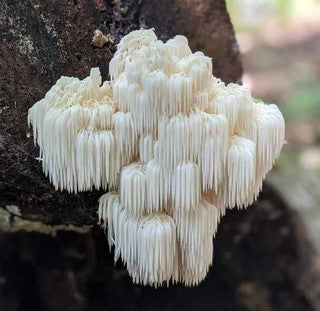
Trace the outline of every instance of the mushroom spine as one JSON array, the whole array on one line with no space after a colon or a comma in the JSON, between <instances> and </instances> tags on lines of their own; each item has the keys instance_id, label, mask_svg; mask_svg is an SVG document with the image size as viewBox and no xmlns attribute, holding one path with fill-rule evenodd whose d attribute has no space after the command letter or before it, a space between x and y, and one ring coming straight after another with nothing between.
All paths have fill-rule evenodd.
<instances>
[{"instance_id":1,"label":"mushroom spine","mask_svg":"<svg viewBox=\"0 0 320 311\"><path fill-rule=\"evenodd\" d=\"M100 198L98 212L99 222L107 232L109 246L114 249L115 261L121 259L126 266L134 282L155 287L180 281L189 286L196 285L204 279L212 262L213 252L212 242L220 219L228 208L245 208L257 198L266 174L270 171L284 144L285 123L278 106L254 102L249 91L238 84L227 85L212 75L212 60L200 52L191 53L186 37L176 36L165 43L158 39L152 29L141 29L130 33L121 39L116 52L109 65L110 81L103 82L98 68L91 69L90 76L82 80L69 77L61 77L42 99L29 109L28 122L32 124L35 144L39 144L43 170L57 190L73 192L103 189L108 192Z\"/></svg>"}]
</instances>

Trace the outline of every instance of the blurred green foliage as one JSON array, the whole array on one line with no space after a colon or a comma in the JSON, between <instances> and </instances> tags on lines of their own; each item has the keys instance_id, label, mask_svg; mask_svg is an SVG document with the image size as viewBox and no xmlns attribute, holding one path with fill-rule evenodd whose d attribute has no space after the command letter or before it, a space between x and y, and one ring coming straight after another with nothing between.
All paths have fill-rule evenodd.
<instances>
[{"instance_id":1,"label":"blurred green foliage","mask_svg":"<svg viewBox=\"0 0 320 311\"><path fill-rule=\"evenodd\" d=\"M282 106L282 110L287 120L291 120L314 119L319 118L320 114L320 87L318 83L313 81L308 82L310 83L306 83L301 86L284 101L284 105Z\"/></svg>"},{"instance_id":2,"label":"blurred green foliage","mask_svg":"<svg viewBox=\"0 0 320 311\"><path fill-rule=\"evenodd\" d=\"M284 20L289 19L293 11L294 5L295 0L274 0L271 2L275 3L273 5L275 13L276 14L277 14L279 18Z\"/></svg>"},{"instance_id":3,"label":"blurred green foliage","mask_svg":"<svg viewBox=\"0 0 320 311\"><path fill-rule=\"evenodd\" d=\"M320 178L320 165L316 163L319 156L320 148L318 135L320 135L320 89L319 76L320 72L318 47L320 35L320 0L226 0L227 6L236 34L239 34L239 43L246 47L251 45L250 49L244 52L245 70L252 82L252 91L267 89L261 87L268 78L267 90L273 92L273 101L278 104L285 118L287 126L286 135L288 143L284 147L272 173L282 175L298 172L300 167L312 172L316 178ZM318 35L310 37L310 29L315 29L317 24ZM307 129L298 138L297 131ZM286 41L287 37L294 41ZM276 79L280 76L285 80ZM260 102L257 97L254 102ZM311 125L306 129L305 124ZM291 50L296 47L297 51ZM274 77L271 81L269 77Z\"/></svg>"},{"instance_id":4,"label":"blurred green foliage","mask_svg":"<svg viewBox=\"0 0 320 311\"><path fill-rule=\"evenodd\" d=\"M284 173L291 172L293 168L297 168L299 165L300 154L300 150L288 150L284 148L281 153L280 155L275 162L274 171L282 174Z\"/></svg>"},{"instance_id":5,"label":"blurred green foliage","mask_svg":"<svg viewBox=\"0 0 320 311\"><path fill-rule=\"evenodd\" d=\"M262 22L260 21L271 17L282 23L289 22L307 12L312 12L315 8L319 8L320 4L320 0L226 0L227 7L233 22L236 31L241 30L253 29L257 23Z\"/></svg>"}]
</instances>

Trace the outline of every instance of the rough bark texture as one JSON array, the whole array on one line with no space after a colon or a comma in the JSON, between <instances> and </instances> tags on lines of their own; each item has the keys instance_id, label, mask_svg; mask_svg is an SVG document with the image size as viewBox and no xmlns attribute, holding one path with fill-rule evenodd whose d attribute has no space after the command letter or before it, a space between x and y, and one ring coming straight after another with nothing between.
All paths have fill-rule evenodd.
<instances>
[{"instance_id":1,"label":"rough bark texture","mask_svg":"<svg viewBox=\"0 0 320 311\"><path fill-rule=\"evenodd\" d=\"M124 34L141 27L154 27L160 39L167 39L176 34L183 34L188 37L193 50L200 50L213 58L215 75L227 82L239 81L242 73L237 45L226 8L223 0L163 0L87 1L81 0L65 1L59 0L16 1L2 0L0 15L1 46L0 51L0 251L0 310L86 310L161 310L316 310L317 296L309 284L297 279L303 273L313 273L312 250L302 254L300 245L307 243L295 214L291 212L272 188L266 185L260 201L246 211L231 211L223 220L215 244L214 266L206 280L197 288L185 288L178 286L156 290L133 285L122 266L113 268L112 255L108 254L106 239L96 224L97 199L102 194L97 191L75 195L64 192L56 192L42 173L40 165L36 159L38 150L33 145L26 122L28 108L44 96L47 91L62 74L83 78L88 75L91 67L99 66L106 80L108 72L108 63L115 50L115 45ZM114 40L98 49L91 45L93 31L97 28ZM88 232L86 225L94 226Z\"/></svg>"},{"instance_id":2,"label":"rough bark texture","mask_svg":"<svg viewBox=\"0 0 320 311\"><path fill-rule=\"evenodd\" d=\"M91 67L100 66L104 79L108 79L108 64L115 50L115 44L128 32L141 27L154 27L158 36L165 40L177 34L183 34L188 37L193 50L201 50L206 54L213 57L215 74L227 82L238 81L241 77L241 67L238 50L231 24L223 1L219 0L186 1L182 0L168 1L138 1L134 0L120 1L105 1L101 0L87 1L76 0L70 1L14 1L4 0L1 6L0 20L1 42L0 62L1 66L0 77L1 88L0 93L0 176L1 204L14 204L18 205L24 217L39 220L48 224L75 224L79 225L96 223L95 211L97 199L101 193L88 193L77 195L71 195L64 192L56 192L43 175L36 157L38 150L33 147L32 138L27 138L29 131L26 123L27 111L36 101L40 100L61 75L73 76L83 78L88 75ZM100 49L91 45L94 30L98 28L114 40Z\"/></svg>"},{"instance_id":3,"label":"rough bark texture","mask_svg":"<svg viewBox=\"0 0 320 311\"><path fill-rule=\"evenodd\" d=\"M121 263L114 268L112 255L108 253L105 237L99 228L95 228L86 234L60 231L55 239L45 234L20 232L0 235L0 310L142 310L147 311L164 310L168 311L185 310L238 310L257 311L280 310L293 311L318 310L319 293L314 285L318 283L316 265L312 260L312 253L303 234L304 229L295 214L290 213L286 206L270 186L266 185L258 203L244 211L230 210L220 224L217 236L214 242L215 249L214 263L205 281L195 288L188 288L181 286L156 289L133 285Z\"/></svg>"}]
</instances>

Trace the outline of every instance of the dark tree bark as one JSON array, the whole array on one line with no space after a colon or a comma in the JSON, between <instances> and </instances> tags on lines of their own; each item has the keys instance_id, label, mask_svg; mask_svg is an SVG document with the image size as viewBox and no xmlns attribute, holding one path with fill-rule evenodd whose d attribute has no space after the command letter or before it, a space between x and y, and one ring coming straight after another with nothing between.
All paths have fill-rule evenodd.
<instances>
[{"instance_id":1,"label":"dark tree bark","mask_svg":"<svg viewBox=\"0 0 320 311\"><path fill-rule=\"evenodd\" d=\"M40 100L61 75L74 76L83 78L88 75L91 67L100 67L104 79L108 79L108 64L121 37L131 31L140 27L155 28L158 37L165 40L177 34L183 34L188 37L193 50L199 49L213 58L215 75L228 82L240 80L242 73L238 49L231 24L223 1L186 1L182 0L172 1L105 1L101 0L87 1L13 1L5 0L2 4L0 25L2 42L0 58L1 65L0 116L0 174L1 204L18 204L24 218L36 219L48 224L96 224L96 200L101 193L88 193L77 195L71 195L64 192L56 192L42 173L40 166L36 158L38 150L33 145L32 138L27 138L29 131L26 121L28 110L36 101ZM91 43L93 32L97 28L114 39L114 43L108 43L101 49L93 47Z\"/></svg>"},{"instance_id":2,"label":"dark tree bark","mask_svg":"<svg viewBox=\"0 0 320 311\"><path fill-rule=\"evenodd\" d=\"M103 232L97 226L97 200L101 193L97 191L75 195L56 191L44 176L36 159L38 150L34 147L26 121L28 108L41 98L62 74L82 78L88 75L91 67L99 66L104 79L108 79L108 64L115 50L115 45L124 34L141 27L154 27L158 36L165 40L176 34L187 35L193 50L200 50L213 58L214 74L227 82L239 82L242 74L238 48L228 14L223 0L163 0L65 1L59 0L16 1L3 0L1 4L0 23L1 40L0 59L0 230L0 310L32 309L59 310L111 309L116 310L181 310L213 310L312 310L316 299L298 283L297 272L306 271L306 266L312 272L311 254L302 254L300 244L307 242L303 236L297 234L300 224L297 218L280 199L275 190L267 185L260 200L246 211L230 211L221 223L215 245L214 266L206 280L197 288L186 288L178 286L156 290L139 286L133 286L123 267L113 267L112 255L108 254L107 244ZM97 28L115 40L98 49L91 44L93 32Z\"/></svg>"}]
</instances>

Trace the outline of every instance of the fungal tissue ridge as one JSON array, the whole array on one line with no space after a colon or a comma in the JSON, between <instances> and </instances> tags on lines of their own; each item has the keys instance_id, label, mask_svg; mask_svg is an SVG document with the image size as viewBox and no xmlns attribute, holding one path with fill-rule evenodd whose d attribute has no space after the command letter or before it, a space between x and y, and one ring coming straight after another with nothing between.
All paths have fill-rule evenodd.
<instances>
[{"instance_id":1,"label":"fungal tissue ridge","mask_svg":"<svg viewBox=\"0 0 320 311\"><path fill-rule=\"evenodd\" d=\"M186 37L176 36L165 43L157 39L153 30L141 29L130 33L122 38L109 65L110 81L103 82L98 68L91 69L90 76L82 80L70 77L61 77L42 99L29 109L28 122L32 124L35 144L39 144L43 170L57 190L73 192L103 189L109 191L99 199L99 222L107 232L109 246L114 249L114 260L122 259L135 283L156 286L179 282L189 286L196 285L204 279L212 262L213 252L213 240L220 219L228 208L245 208L257 198L266 174L272 167L282 148L285 128L283 117L276 105L254 102L249 91L241 85L224 83L212 75L212 60L201 52L191 53Z\"/></svg>"}]
</instances>

